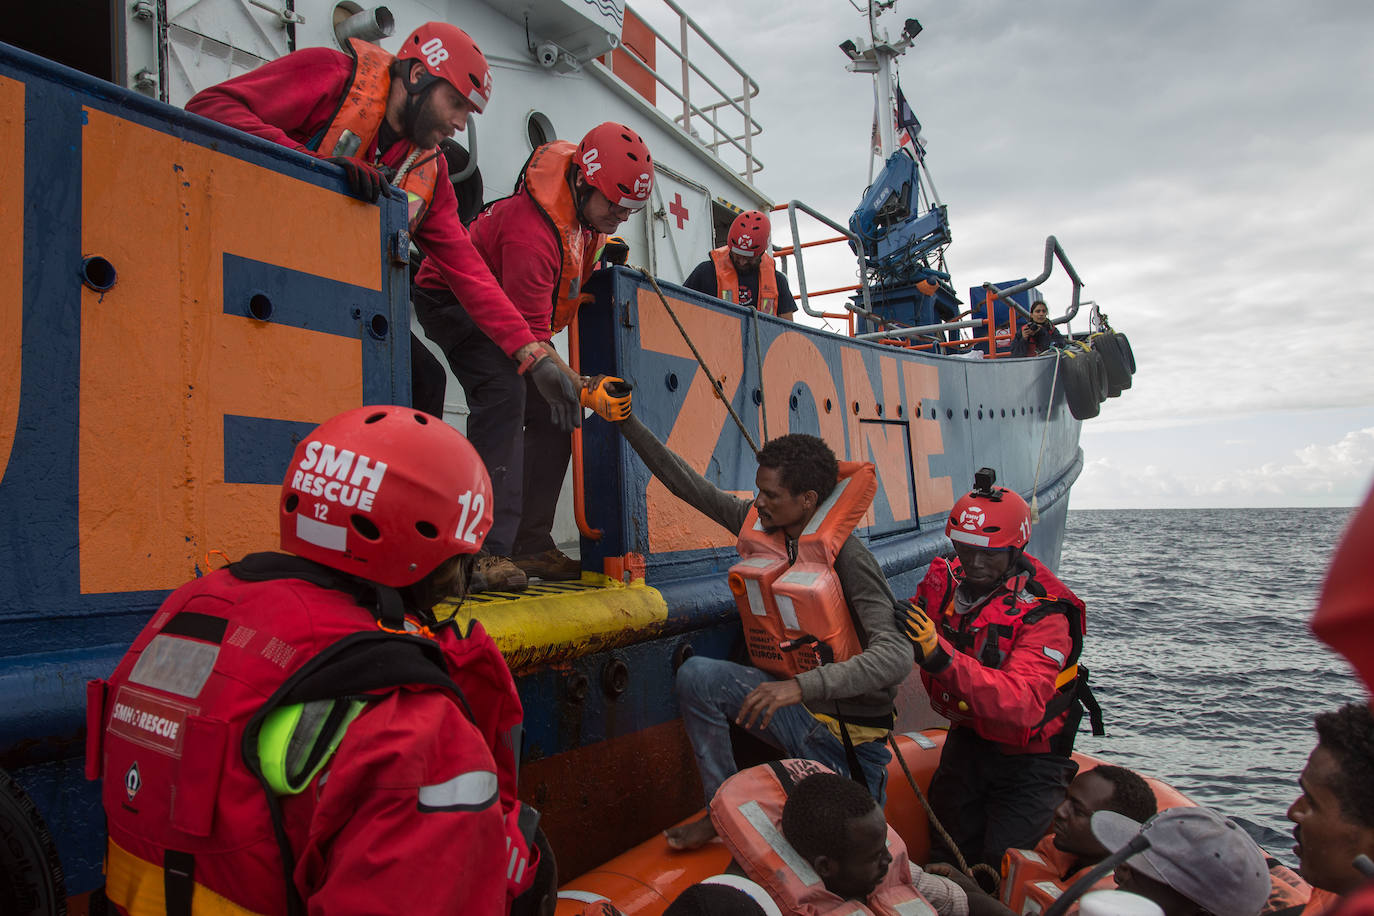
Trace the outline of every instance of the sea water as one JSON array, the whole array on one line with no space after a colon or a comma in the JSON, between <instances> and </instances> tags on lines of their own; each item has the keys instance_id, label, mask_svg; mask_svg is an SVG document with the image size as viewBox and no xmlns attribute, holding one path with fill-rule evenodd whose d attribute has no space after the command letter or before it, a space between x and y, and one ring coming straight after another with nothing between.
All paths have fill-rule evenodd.
<instances>
[{"instance_id":1,"label":"sea water","mask_svg":"<svg viewBox=\"0 0 1374 916\"><path fill-rule=\"evenodd\" d=\"M1270 830L1289 834L1285 812L1298 793L1296 780L1315 742L1312 716L1366 695L1345 661L1313 637L1307 627L1332 553L1352 509L1260 509L1242 510L1070 511L1059 575L1088 605L1088 633L1083 657L1106 720L1106 738L1092 737L1084 720L1076 749L1164 780L1196 801ZM1290 841L1269 834L1265 845L1282 859L1291 860Z\"/></svg>"}]
</instances>

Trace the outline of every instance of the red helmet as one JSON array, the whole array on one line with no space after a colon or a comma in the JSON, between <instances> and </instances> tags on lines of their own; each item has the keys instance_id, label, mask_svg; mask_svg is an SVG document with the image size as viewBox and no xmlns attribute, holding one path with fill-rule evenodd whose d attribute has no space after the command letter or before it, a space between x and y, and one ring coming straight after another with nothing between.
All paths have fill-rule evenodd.
<instances>
[{"instance_id":1,"label":"red helmet","mask_svg":"<svg viewBox=\"0 0 1374 916\"><path fill-rule=\"evenodd\" d=\"M407 38L396 56L398 60L417 60L423 63L428 73L453 85L469 102L477 113L481 113L489 101L492 90L492 76L487 60L470 36L457 27L441 22L429 22L418 27Z\"/></svg>"},{"instance_id":2,"label":"red helmet","mask_svg":"<svg viewBox=\"0 0 1374 916\"><path fill-rule=\"evenodd\" d=\"M762 254L768 247L771 231L771 224L767 215L757 210L748 210L739 214L732 223L728 235L728 244L731 251L744 257L752 257Z\"/></svg>"},{"instance_id":3,"label":"red helmet","mask_svg":"<svg viewBox=\"0 0 1374 916\"><path fill-rule=\"evenodd\" d=\"M394 588L414 584L454 555L476 553L480 548L493 521L491 487L485 466L470 443L448 424L412 408L396 406L367 406L345 412L321 424L297 446L283 483L280 507L280 536L282 549L347 573Z\"/></svg>"},{"instance_id":4,"label":"red helmet","mask_svg":"<svg viewBox=\"0 0 1374 916\"><path fill-rule=\"evenodd\" d=\"M973 490L958 500L952 509L946 524L946 536L952 541L986 549L1006 549L1023 548L1028 542L1031 531L1030 509L1024 499L1015 491L992 485L996 475L984 468L976 476L977 484ZM985 481L980 479L985 474L989 475Z\"/></svg>"},{"instance_id":5,"label":"red helmet","mask_svg":"<svg viewBox=\"0 0 1374 916\"><path fill-rule=\"evenodd\" d=\"M583 138L576 151L576 160L587 182L602 193L612 203L633 211L641 210L647 203L655 179L652 158L643 140L630 128L614 122L605 122L590 130Z\"/></svg>"}]
</instances>

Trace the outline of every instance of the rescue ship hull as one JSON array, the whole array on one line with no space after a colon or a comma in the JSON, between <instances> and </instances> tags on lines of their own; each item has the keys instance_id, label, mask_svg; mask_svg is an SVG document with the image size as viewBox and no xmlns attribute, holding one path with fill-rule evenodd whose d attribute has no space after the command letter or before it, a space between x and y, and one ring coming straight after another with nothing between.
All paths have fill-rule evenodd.
<instances>
[{"instance_id":1,"label":"rescue ship hull","mask_svg":"<svg viewBox=\"0 0 1374 916\"><path fill-rule=\"evenodd\" d=\"M315 423L360 403L408 403L410 396L404 202L365 204L349 197L340 170L7 46L0 46L0 137L14 176L0 188L0 326L0 516L7 520L0 565L0 766L31 799L56 848L34 867L60 870L73 896L98 888L104 843L98 787L84 777L85 681L106 675L169 590L206 570L276 543L276 492L294 445ZM1078 424L1065 406L1058 360L961 359L888 348L761 315L664 283L665 303L637 271L617 267L601 277L580 319L577 352L583 371L615 374L635 384L635 412L652 430L723 489L752 494L755 466L749 446L712 390L714 377L753 441L793 431L822 435L842 459L874 462L880 487L868 522L860 531L900 596L911 594L930 559L948 550L943 519L978 467L995 466L1001 482L1037 499L1040 517L1029 548L1052 568L1057 565L1071 486L1082 467ZM515 672L528 717L521 795L541 810L567 876L593 867L700 808L699 787L671 694L674 669L689 652L725 658L738 650L738 622L725 579L735 540L665 493L611 426L591 416L582 431L582 461L573 473L588 534L580 538L583 582L532 586L523 596L486 595L463 606L496 636ZM906 687L903 716L918 716L925 703Z\"/></svg>"}]
</instances>

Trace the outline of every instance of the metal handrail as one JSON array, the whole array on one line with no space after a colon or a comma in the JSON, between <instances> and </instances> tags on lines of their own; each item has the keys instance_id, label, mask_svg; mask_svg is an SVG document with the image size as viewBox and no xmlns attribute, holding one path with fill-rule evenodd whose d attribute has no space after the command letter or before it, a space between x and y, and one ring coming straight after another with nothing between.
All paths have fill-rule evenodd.
<instances>
[{"instance_id":1,"label":"metal handrail","mask_svg":"<svg viewBox=\"0 0 1374 916\"><path fill-rule=\"evenodd\" d=\"M822 318L835 316L814 310L810 306L801 251L805 246L800 239L796 213L800 210L838 232L851 243L852 249L857 252L860 282L859 287L862 293L863 307L846 302L845 307L849 312L871 316L871 305L867 281L867 270L860 240L846 228L798 200L793 199L786 205L793 240L792 251L797 263L798 287L801 307L808 316ZM773 209L782 209L781 205Z\"/></svg>"},{"instance_id":2,"label":"metal handrail","mask_svg":"<svg viewBox=\"0 0 1374 916\"><path fill-rule=\"evenodd\" d=\"M698 114L711 125L717 134L723 135L724 139L709 144L704 141L700 141L704 147L708 149L719 158L718 147L724 143L729 143L746 156L746 168L744 172L736 172L743 178L752 182L753 175L764 168L764 164L758 157L753 155L751 137L762 134L762 128L757 121L751 120L751 127L756 128L748 137L737 138L730 136L721 130L714 119L706 117L702 110L689 101L689 97L664 81L654 69L636 55L630 54L629 59L637 66L653 77L658 85L684 103L684 107ZM738 143L739 139L745 139L745 146ZM680 122L680 117L674 117L674 123ZM742 109L738 109L743 113L748 114Z\"/></svg>"},{"instance_id":3,"label":"metal handrail","mask_svg":"<svg viewBox=\"0 0 1374 916\"><path fill-rule=\"evenodd\" d=\"M987 316L983 318L872 332L856 335L857 339L873 340L884 339L896 339L934 334L942 331L987 326L989 337L965 339L962 343L975 342L993 339L996 331L994 303L998 299L1005 299L1014 311L1030 319L1030 312L1010 297L1017 293L1040 286L1052 273L1054 259L1058 259L1073 284L1071 303L1064 315L1052 320L1052 324L1066 324L1074 318L1080 306L1080 292L1083 284L1056 238L1052 235L1046 238L1043 273L1039 276L1008 287L999 287L987 281L981 285L988 295L986 302ZM997 358L995 346L989 346L989 358ZM1010 331L1014 334L1014 326Z\"/></svg>"},{"instance_id":4,"label":"metal handrail","mask_svg":"<svg viewBox=\"0 0 1374 916\"><path fill-rule=\"evenodd\" d=\"M682 114L673 118L691 136L693 116L699 117L710 125L715 135L712 142L702 144L719 158L719 148L727 143L740 151L745 156L745 168L737 174L751 183L755 174L763 169L763 163L753 153L752 138L761 134L763 129L750 111L750 100L759 94L759 84L673 0L661 0L679 19L680 47L642 17L638 17L642 24L661 44L681 61L681 91L670 85L658 71L634 53L627 53L627 57L654 79L655 83L668 91L683 104ZM693 32L742 79L742 92L733 97L690 59L687 49L689 35ZM742 134L736 136L722 128L714 114L727 105L737 111L743 118L744 129ZM721 97L701 108L691 101L691 78L694 73Z\"/></svg>"}]
</instances>

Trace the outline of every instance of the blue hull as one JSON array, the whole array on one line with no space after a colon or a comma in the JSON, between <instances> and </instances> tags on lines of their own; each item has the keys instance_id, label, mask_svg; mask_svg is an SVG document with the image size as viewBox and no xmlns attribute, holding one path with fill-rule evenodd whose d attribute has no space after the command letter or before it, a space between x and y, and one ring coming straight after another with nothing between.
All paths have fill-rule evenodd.
<instances>
[{"instance_id":1,"label":"blue hull","mask_svg":"<svg viewBox=\"0 0 1374 916\"><path fill-rule=\"evenodd\" d=\"M0 763L34 799L57 844L71 894L98 887L103 841L98 785L83 780L85 680L109 675L128 643L171 589L228 556L275 547L276 490L298 436L332 414L359 403L409 402L406 266L394 256L406 209L400 200L364 207L346 195L341 171L0 45L0 133L24 168L16 206L0 206L0 246L9 248L23 295L0 297L0 363L14 383L0 390L0 694ZM522 795L542 810L568 876L596 864L701 805L671 690L674 668L688 652L724 657L737 650L738 625L724 574L734 560L733 533L715 530L656 484L615 430L593 416L582 432L585 517L601 535L582 540L583 569L609 576L465 606L503 640L528 712ZM996 467L1000 482L1037 499L1041 516L1030 549L1053 568L1058 562L1070 487L1082 467L1078 426L1065 407L1054 360L971 360L923 355L839 337L666 286L668 300L753 440L799 431L823 436L843 459L874 462L880 480L870 524L861 531L899 595L910 595L929 560L948 550L943 519L978 467ZM579 356L583 372L615 374L635 384L635 412L651 429L725 490L753 492L754 457L651 285L635 271L616 269L594 281L595 302L581 310ZM107 292L82 283L83 258L104 257L119 279ZM643 586L627 589L612 581L643 563ZM307 228L334 226L328 249Z\"/></svg>"}]
</instances>

